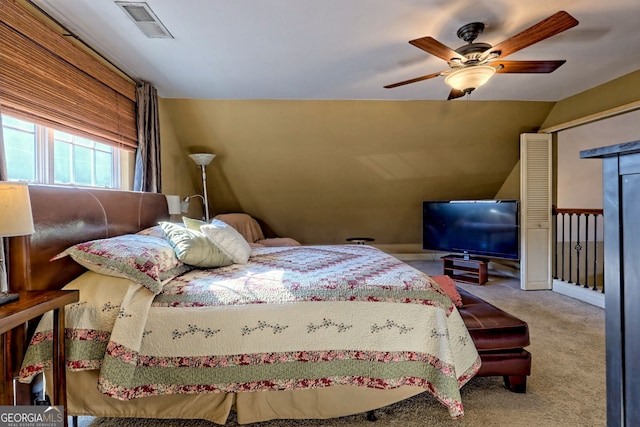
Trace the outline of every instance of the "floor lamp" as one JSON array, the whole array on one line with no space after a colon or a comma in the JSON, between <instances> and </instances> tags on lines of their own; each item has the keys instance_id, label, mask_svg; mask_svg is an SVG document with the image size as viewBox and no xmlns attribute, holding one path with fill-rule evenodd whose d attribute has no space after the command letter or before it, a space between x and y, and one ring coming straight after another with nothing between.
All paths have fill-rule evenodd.
<instances>
[{"instance_id":1,"label":"floor lamp","mask_svg":"<svg viewBox=\"0 0 640 427\"><path fill-rule=\"evenodd\" d=\"M206 166L215 158L215 154L203 153L196 153L194 154L190 154L189 156L196 164L200 166L202 174L203 192L203 202L206 222L210 222L207 192L206 179ZM188 201L189 197L185 200Z\"/></svg>"}]
</instances>

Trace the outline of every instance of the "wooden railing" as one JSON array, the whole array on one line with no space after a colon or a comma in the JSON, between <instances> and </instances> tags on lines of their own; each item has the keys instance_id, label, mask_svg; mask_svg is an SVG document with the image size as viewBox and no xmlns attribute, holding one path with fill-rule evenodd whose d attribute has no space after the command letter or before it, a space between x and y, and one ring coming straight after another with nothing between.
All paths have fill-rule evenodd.
<instances>
[{"instance_id":1,"label":"wooden railing","mask_svg":"<svg viewBox=\"0 0 640 427\"><path fill-rule=\"evenodd\" d=\"M555 232L554 244L553 275L554 279L559 280L601 292L605 290L604 277L603 228L603 209L567 209L553 207L552 213L554 218Z\"/></svg>"}]
</instances>

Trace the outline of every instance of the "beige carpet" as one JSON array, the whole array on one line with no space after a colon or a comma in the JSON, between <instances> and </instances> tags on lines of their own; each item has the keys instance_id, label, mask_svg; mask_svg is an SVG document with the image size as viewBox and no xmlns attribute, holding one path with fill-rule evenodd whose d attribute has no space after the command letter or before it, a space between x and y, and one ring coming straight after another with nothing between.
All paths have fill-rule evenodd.
<instances>
[{"instance_id":1,"label":"beige carpet","mask_svg":"<svg viewBox=\"0 0 640 427\"><path fill-rule=\"evenodd\" d=\"M451 420L445 408L433 398L425 393L376 411L378 422L368 422L364 414L329 420L277 420L253 425L262 427L323 426L359 426L364 427L387 426L410 427L437 426L480 426L543 427L548 426L577 427L606 426L604 310L550 291L521 291L517 279L493 275L485 286L463 284L459 286L528 322L530 328L531 344L528 349L533 355L532 373L528 380L526 395L513 393L504 389L501 377L473 378L461 391L466 415L460 420ZM168 426L211 427L216 425L205 421L122 419L80 417L79 425L83 427L151 427ZM412 266L433 275L443 274L441 263L434 261L411 261ZM226 426L238 426L232 414Z\"/></svg>"}]
</instances>

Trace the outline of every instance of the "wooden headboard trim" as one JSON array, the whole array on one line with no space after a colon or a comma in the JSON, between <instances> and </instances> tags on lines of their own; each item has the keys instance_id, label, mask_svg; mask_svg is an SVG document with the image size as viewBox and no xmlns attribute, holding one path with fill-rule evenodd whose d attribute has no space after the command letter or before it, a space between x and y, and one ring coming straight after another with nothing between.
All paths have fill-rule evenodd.
<instances>
[{"instance_id":1,"label":"wooden headboard trim","mask_svg":"<svg viewBox=\"0 0 640 427\"><path fill-rule=\"evenodd\" d=\"M169 218L167 202L164 194L112 190L42 185L28 185L34 223L35 233L29 236L8 238L7 253L9 284L11 291L30 290L59 289L86 270L68 257L51 262L51 258L71 246L80 242L126 234L135 233Z\"/></svg>"}]
</instances>

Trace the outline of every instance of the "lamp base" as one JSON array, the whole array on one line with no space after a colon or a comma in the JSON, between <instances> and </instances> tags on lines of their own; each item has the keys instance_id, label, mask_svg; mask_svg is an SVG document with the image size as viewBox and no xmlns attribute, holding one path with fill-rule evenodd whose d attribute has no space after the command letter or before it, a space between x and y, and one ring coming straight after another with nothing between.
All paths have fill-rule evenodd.
<instances>
[{"instance_id":1,"label":"lamp base","mask_svg":"<svg viewBox=\"0 0 640 427\"><path fill-rule=\"evenodd\" d=\"M3 305L16 300L19 299L19 294L17 293L4 292L0 292L0 305Z\"/></svg>"}]
</instances>

